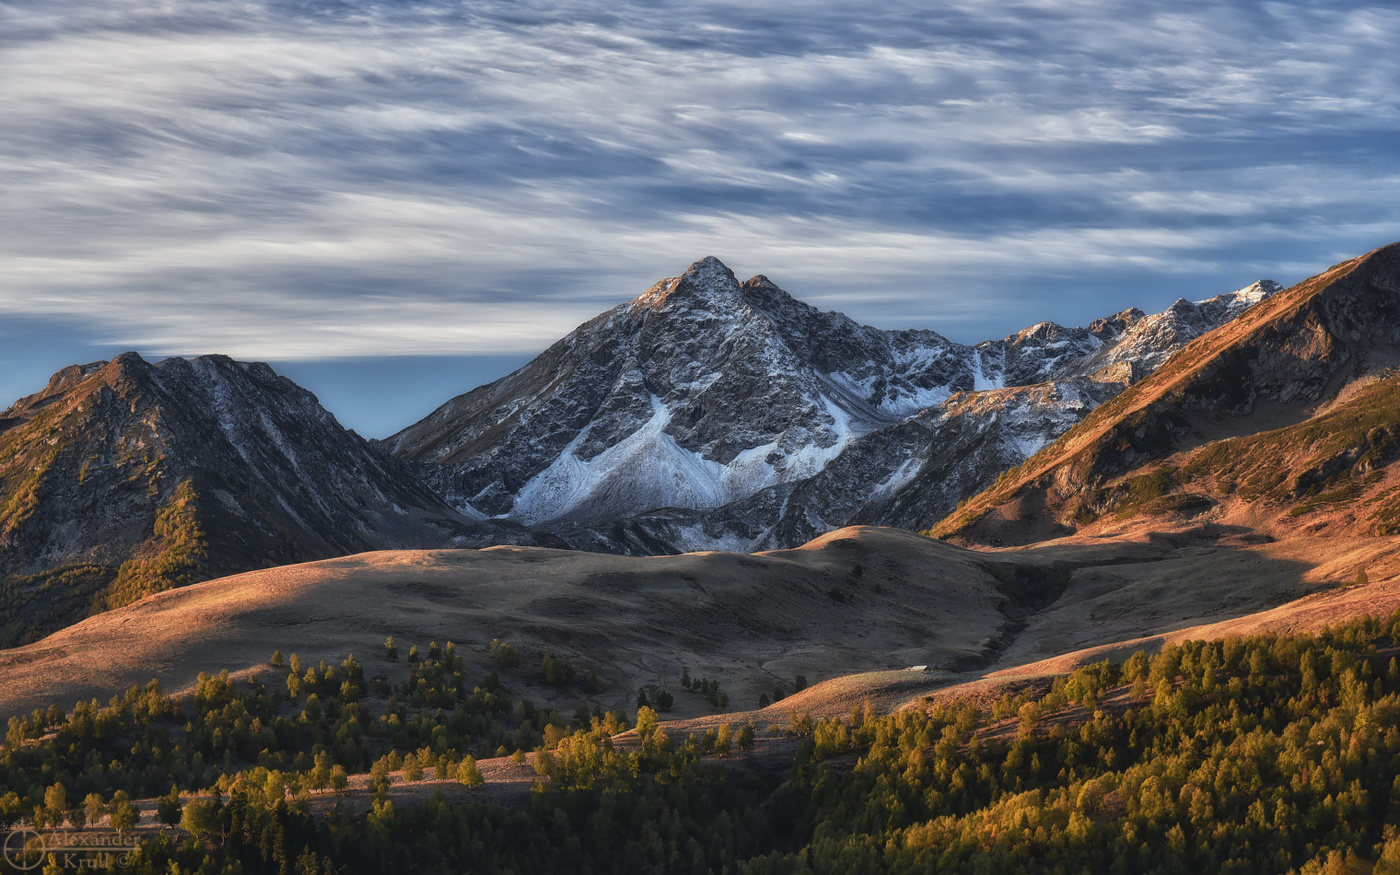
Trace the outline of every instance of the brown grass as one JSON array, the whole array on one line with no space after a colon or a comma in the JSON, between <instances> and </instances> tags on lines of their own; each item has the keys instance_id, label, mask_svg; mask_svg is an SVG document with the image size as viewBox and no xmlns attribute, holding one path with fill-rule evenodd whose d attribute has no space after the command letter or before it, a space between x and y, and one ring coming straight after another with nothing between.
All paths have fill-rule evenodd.
<instances>
[{"instance_id":1,"label":"brown grass","mask_svg":"<svg viewBox=\"0 0 1400 875\"><path fill-rule=\"evenodd\" d=\"M713 553L639 559L529 548L374 553L239 575L157 595L80 623L33 645L0 652L0 716L114 693L155 676L170 691L188 690L201 670L278 676L264 661L277 648L310 663L355 652L370 676L402 677L406 663L383 660L382 641L393 633L404 655L410 644L455 641L471 675L498 668L515 693L568 712L580 700L632 713L638 686L663 682L675 696L674 727L682 734L728 723L786 724L791 713L838 716L870 703L881 712L961 696L988 705L1004 692L1096 660L1191 637L1311 629L1365 612L1386 614L1400 606L1400 538L1308 539L1261 543L1246 530L1203 525L1160 532L1134 520L1107 537L1078 536L1033 547L972 551L895 530L860 528L837 531L797 550L751 555ZM599 675L602 691L544 685L539 664L545 651ZM697 677L717 678L731 699L730 713L713 714L700 696L679 689L682 663ZM811 688L757 711L758 696L801 673L812 682ZM519 669L502 669L485 650L492 637L510 641L526 654ZM1046 604L1034 604L1036 580L1054 582ZM946 669L922 673L898 670L917 663ZM1347 588L1364 568L1370 584ZM841 603L829 596L834 586L849 594Z\"/></svg>"},{"instance_id":2,"label":"brown grass","mask_svg":"<svg viewBox=\"0 0 1400 875\"><path fill-rule=\"evenodd\" d=\"M867 670L975 658L1005 622L997 581L978 564L978 555L904 531L846 528L799 549L752 555L710 553L671 557L635 558L533 548L380 552L243 574L150 596L135 604L91 618L34 644L0 653L0 716L95 696L103 700L129 685L157 677L169 692L189 689L200 671L275 674L265 662L274 650L298 654L305 664L355 653L370 676L402 677L405 663L384 661L382 642L393 634L403 655L411 644L454 641L474 676L497 668L516 693L567 711L582 698L631 713L640 685L667 684L677 699L676 717L700 716L710 711L700 696L679 689L680 670L719 680L734 709L755 706L760 695L802 673L812 681ZM592 696L578 684L558 688L543 683L539 663L546 652L598 675L603 690ZM485 650L493 637L511 642L525 653L519 669L502 669Z\"/></svg>"}]
</instances>

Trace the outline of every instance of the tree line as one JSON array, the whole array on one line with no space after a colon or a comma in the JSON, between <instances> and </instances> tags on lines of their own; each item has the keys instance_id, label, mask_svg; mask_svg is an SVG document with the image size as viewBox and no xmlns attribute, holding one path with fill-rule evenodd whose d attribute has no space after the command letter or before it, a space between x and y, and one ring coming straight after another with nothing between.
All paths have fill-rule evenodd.
<instances>
[{"instance_id":1,"label":"tree line","mask_svg":"<svg viewBox=\"0 0 1400 875\"><path fill-rule=\"evenodd\" d=\"M201 804L189 836L151 842L140 851L132 870L167 873L479 872L836 873L856 872L1131 873L1394 871L1400 852L1400 617L1349 622L1314 635L1260 636L1183 644L1085 667L1056 680L1048 692L1007 695L984 714L966 703L918 707L883 716L867 706L830 720L795 714L777 731L793 738L797 750L786 773L722 767L754 743L754 726L722 727L683 739L669 735L649 705L635 715L640 746L624 750L613 745L624 716L591 713L586 721L524 708L499 689L457 683L456 658L445 650L424 659L381 711L356 698L358 672L314 667L314 689L293 702L287 690L209 677L188 714L154 688L133 689L104 709L42 711L11 723L0 776L10 817L55 816L91 791L170 797L170 774L146 768L180 762L192 788L196 754L203 760L203 784L225 791ZM435 770L444 754L489 748L495 733L533 748L540 790L515 807L435 799L409 806L380 791L366 815L312 816L302 793L319 763L388 774L392 755ZM319 718L305 711L309 695L325 696ZM123 748L137 752L119 769L108 768Z\"/></svg>"}]
</instances>

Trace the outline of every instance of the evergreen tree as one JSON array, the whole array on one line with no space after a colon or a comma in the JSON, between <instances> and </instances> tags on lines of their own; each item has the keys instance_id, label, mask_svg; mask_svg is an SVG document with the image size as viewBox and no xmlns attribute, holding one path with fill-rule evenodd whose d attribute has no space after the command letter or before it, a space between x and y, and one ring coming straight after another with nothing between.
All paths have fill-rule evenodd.
<instances>
[{"instance_id":1,"label":"evergreen tree","mask_svg":"<svg viewBox=\"0 0 1400 875\"><path fill-rule=\"evenodd\" d=\"M86 795L83 801L83 806L88 824L94 826L108 813L108 807L100 794L93 792Z\"/></svg>"},{"instance_id":2,"label":"evergreen tree","mask_svg":"<svg viewBox=\"0 0 1400 875\"><path fill-rule=\"evenodd\" d=\"M157 799L157 820L163 824L173 827L179 824L182 818L182 808L178 788L172 785L169 793Z\"/></svg>"},{"instance_id":3,"label":"evergreen tree","mask_svg":"<svg viewBox=\"0 0 1400 875\"><path fill-rule=\"evenodd\" d=\"M740 730L737 736L736 743L740 750L745 751L749 751L753 749L755 742L755 725L751 722L747 722Z\"/></svg>"},{"instance_id":4,"label":"evergreen tree","mask_svg":"<svg viewBox=\"0 0 1400 875\"><path fill-rule=\"evenodd\" d=\"M219 801L206 797L199 797L189 801L184 807L179 820L180 826L198 839L205 839L218 833L221 828Z\"/></svg>"},{"instance_id":5,"label":"evergreen tree","mask_svg":"<svg viewBox=\"0 0 1400 875\"><path fill-rule=\"evenodd\" d=\"M464 757L457 769L456 777L458 782L464 786L472 788L478 787L484 784L484 779L474 758L469 755Z\"/></svg>"},{"instance_id":6,"label":"evergreen tree","mask_svg":"<svg viewBox=\"0 0 1400 875\"><path fill-rule=\"evenodd\" d=\"M139 821L139 811L131 801L126 791L118 790L113 796L110 808L110 822L112 829L122 832L135 826Z\"/></svg>"},{"instance_id":7,"label":"evergreen tree","mask_svg":"<svg viewBox=\"0 0 1400 875\"><path fill-rule=\"evenodd\" d=\"M643 703L637 710L636 723L636 733L645 741L658 726L658 719L657 712Z\"/></svg>"},{"instance_id":8,"label":"evergreen tree","mask_svg":"<svg viewBox=\"0 0 1400 875\"><path fill-rule=\"evenodd\" d=\"M67 789L62 783L55 783L47 788L44 795L43 812L43 818L44 824L52 827L60 827L67 818ZM40 825L38 812L36 812L36 825Z\"/></svg>"}]
</instances>

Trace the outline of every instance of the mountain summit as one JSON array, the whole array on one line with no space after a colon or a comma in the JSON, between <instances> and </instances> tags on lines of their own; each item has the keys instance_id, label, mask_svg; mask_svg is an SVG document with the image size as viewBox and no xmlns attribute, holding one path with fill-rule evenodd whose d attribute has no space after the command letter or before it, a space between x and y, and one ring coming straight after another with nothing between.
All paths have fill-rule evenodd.
<instances>
[{"instance_id":1,"label":"mountain summit","mask_svg":"<svg viewBox=\"0 0 1400 875\"><path fill-rule=\"evenodd\" d=\"M760 276L741 284L718 259L708 258L581 326L515 374L450 401L424 420L385 441L399 458L441 466L419 468L464 514L508 517L532 524L599 521L658 507L717 507L748 496L762 488L809 477L823 468L851 439L946 398L956 386L972 389L973 377L957 346L931 331L882 332L800 303Z\"/></svg>"}]
</instances>

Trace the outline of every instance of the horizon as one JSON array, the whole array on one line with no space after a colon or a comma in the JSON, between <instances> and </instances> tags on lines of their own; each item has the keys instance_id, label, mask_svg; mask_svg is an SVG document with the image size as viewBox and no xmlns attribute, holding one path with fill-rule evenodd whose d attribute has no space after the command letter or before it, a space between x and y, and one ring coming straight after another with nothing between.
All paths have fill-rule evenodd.
<instances>
[{"instance_id":1,"label":"horizon","mask_svg":"<svg viewBox=\"0 0 1400 875\"><path fill-rule=\"evenodd\" d=\"M367 438L383 439L421 420L449 400L506 376L527 364L559 338L552 339L537 351L510 355L343 356L325 359L264 361L278 373L316 395L319 402L345 427ZM15 393L11 387L40 372L45 361L57 361L63 353L50 346L45 355L31 358L24 368L7 369L7 360L0 357L0 388L12 396L2 401L7 405L41 390L52 375L64 367L109 360L130 351L153 363L169 358L225 354L217 351L177 354L166 354L98 346L74 346L72 352L84 350L101 354L86 358L81 356L55 365ZM1025 323L998 336L966 340L950 337L955 342L969 345L1001 339L1046 320ZM1137 305L1131 304L1099 313L1071 327L1082 327L1094 319L1109 316ZM1176 297L1196 301L1247 288L1250 282L1235 288L1212 294ZM932 326L910 325L901 327L918 329Z\"/></svg>"},{"instance_id":2,"label":"horizon","mask_svg":"<svg viewBox=\"0 0 1400 875\"><path fill-rule=\"evenodd\" d=\"M1268 277L1286 286L1400 237L1397 82L1400 12L1380 2L1151 5L1122 0L1020 0L929 9L920 4L637 4L601 8L565 2L392 4L277 2L100 5L22 0L2 7L0 134L0 392L17 399L59 367L135 348L148 358L218 353L301 372L342 422L371 434L407 424L418 410L507 372L583 321L712 253L742 276L764 273L797 298L880 328L930 328L960 343L999 337L1041 320L1073 326L1131 306L1155 313L1180 296L1197 301Z\"/></svg>"}]
</instances>

